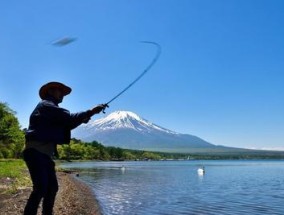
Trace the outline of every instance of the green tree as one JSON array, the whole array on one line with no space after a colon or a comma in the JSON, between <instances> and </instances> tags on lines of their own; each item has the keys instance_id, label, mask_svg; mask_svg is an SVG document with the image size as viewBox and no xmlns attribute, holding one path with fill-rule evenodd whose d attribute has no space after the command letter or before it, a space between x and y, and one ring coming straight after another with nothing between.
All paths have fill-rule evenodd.
<instances>
[{"instance_id":1,"label":"green tree","mask_svg":"<svg viewBox=\"0 0 284 215\"><path fill-rule=\"evenodd\" d=\"M107 151L104 146L96 142L88 143L81 142L81 141L76 139L72 139L68 145L59 145L58 148L59 159L72 160L76 160L81 159L88 160L92 159L101 160L107 160L111 159Z\"/></svg>"},{"instance_id":2,"label":"green tree","mask_svg":"<svg viewBox=\"0 0 284 215\"><path fill-rule=\"evenodd\" d=\"M109 154L112 159L122 159L123 157L123 150L121 148L115 147L108 147L107 150Z\"/></svg>"},{"instance_id":3,"label":"green tree","mask_svg":"<svg viewBox=\"0 0 284 215\"><path fill-rule=\"evenodd\" d=\"M111 157L105 148L99 148L99 160L110 160Z\"/></svg>"},{"instance_id":4,"label":"green tree","mask_svg":"<svg viewBox=\"0 0 284 215\"><path fill-rule=\"evenodd\" d=\"M128 151L123 151L123 158L126 160L134 160L138 158L132 153Z\"/></svg>"},{"instance_id":5,"label":"green tree","mask_svg":"<svg viewBox=\"0 0 284 215\"><path fill-rule=\"evenodd\" d=\"M92 141L94 142L88 143L85 144L91 145L91 146L96 148L98 151L99 152L98 157L94 158L100 160L110 160L111 158L111 157L107 149L103 145L96 141Z\"/></svg>"},{"instance_id":6,"label":"green tree","mask_svg":"<svg viewBox=\"0 0 284 215\"><path fill-rule=\"evenodd\" d=\"M87 144L85 144L84 153L83 159L90 160L94 160L94 159L98 160L100 156L100 150L97 148Z\"/></svg>"},{"instance_id":7,"label":"green tree","mask_svg":"<svg viewBox=\"0 0 284 215\"><path fill-rule=\"evenodd\" d=\"M16 113L8 107L9 106L5 103L0 102L0 158L19 158L24 145L24 133L21 129L19 122L15 115Z\"/></svg>"},{"instance_id":8,"label":"green tree","mask_svg":"<svg viewBox=\"0 0 284 215\"><path fill-rule=\"evenodd\" d=\"M149 152L144 152L142 155L143 158L145 159L156 160L160 160L162 157L159 155L155 153Z\"/></svg>"}]
</instances>

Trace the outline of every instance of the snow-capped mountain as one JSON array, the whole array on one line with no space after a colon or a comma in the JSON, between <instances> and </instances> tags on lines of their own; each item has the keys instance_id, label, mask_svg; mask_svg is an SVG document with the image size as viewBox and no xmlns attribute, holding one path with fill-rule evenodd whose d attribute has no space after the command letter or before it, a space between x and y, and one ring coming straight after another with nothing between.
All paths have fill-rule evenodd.
<instances>
[{"instance_id":1,"label":"snow-capped mountain","mask_svg":"<svg viewBox=\"0 0 284 215\"><path fill-rule=\"evenodd\" d=\"M97 120L91 121L87 124L82 124L79 128L75 129L72 136L86 142L90 142L95 140L106 146L112 146L130 149L136 149L141 150L181 152L191 151L194 147L196 149L207 148L215 148L216 146L205 141L198 137L187 134L181 134L159 126L145 119L130 111L116 111L111 113L105 117Z\"/></svg>"},{"instance_id":2,"label":"snow-capped mountain","mask_svg":"<svg viewBox=\"0 0 284 215\"><path fill-rule=\"evenodd\" d=\"M169 130L156 125L140 117L136 114L132 112L128 111L116 111L103 118L94 121L85 126L88 129L96 128L94 129L104 131L110 130L123 129L132 129L141 132L146 133L144 132L149 133L155 131L163 132L171 134L179 134L177 133Z\"/></svg>"}]
</instances>

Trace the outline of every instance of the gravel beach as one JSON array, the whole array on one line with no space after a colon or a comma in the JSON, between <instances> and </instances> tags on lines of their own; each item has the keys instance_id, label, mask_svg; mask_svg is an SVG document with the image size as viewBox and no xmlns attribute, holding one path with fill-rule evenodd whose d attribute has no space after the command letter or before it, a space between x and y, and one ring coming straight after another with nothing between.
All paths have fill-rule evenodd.
<instances>
[{"instance_id":1,"label":"gravel beach","mask_svg":"<svg viewBox=\"0 0 284 215\"><path fill-rule=\"evenodd\" d=\"M101 215L99 206L94 194L90 188L79 180L78 180L74 174L71 174L60 172L56 173L58 174L59 189L56 200L54 210L54 215ZM1 181L2 187L0 190L0 207L1 215L18 215L23 214L23 210L32 189L31 187L26 188L18 190L16 194L8 194L4 192L3 184L6 182L3 180ZM39 207L38 214L39 215L41 214L41 210Z\"/></svg>"}]
</instances>

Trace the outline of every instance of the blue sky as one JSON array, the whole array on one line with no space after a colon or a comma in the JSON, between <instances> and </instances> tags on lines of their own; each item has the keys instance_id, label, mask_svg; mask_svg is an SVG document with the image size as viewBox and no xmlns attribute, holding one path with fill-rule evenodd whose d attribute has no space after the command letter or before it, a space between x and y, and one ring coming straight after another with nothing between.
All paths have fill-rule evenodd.
<instances>
[{"instance_id":1,"label":"blue sky","mask_svg":"<svg viewBox=\"0 0 284 215\"><path fill-rule=\"evenodd\" d=\"M61 106L75 112L88 109L97 104L107 102L140 74L155 56L155 47L138 42L142 40L155 41L163 47L160 59L148 73L128 91L112 103L107 111L126 110L135 112L142 117L171 130L198 136L214 144L220 145L251 148L284 149L284 37L284 1L267 0L130 0L38 1L34 0L20 1L0 1L0 101L8 103L10 108L17 112L17 116L23 128L28 126L29 115L39 100L38 89L48 81L60 81L72 87L73 93L64 100ZM76 41L68 46L60 47L51 46L52 42L65 36L76 37Z\"/></svg>"}]
</instances>

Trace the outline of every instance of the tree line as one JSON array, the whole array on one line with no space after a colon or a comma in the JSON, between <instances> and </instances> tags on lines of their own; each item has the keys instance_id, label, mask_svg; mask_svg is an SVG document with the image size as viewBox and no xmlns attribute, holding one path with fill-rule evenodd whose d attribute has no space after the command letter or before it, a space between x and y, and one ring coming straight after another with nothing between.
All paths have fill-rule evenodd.
<instances>
[{"instance_id":1,"label":"tree line","mask_svg":"<svg viewBox=\"0 0 284 215\"><path fill-rule=\"evenodd\" d=\"M118 161L127 160L160 160L163 156L159 155L159 153L150 152L137 150L132 150L124 149L117 147L110 147L112 146L107 147L96 141L90 142L83 142L80 140L73 138L68 145L59 145L58 148L59 159L66 160L105 160L103 161L114 160Z\"/></svg>"}]
</instances>

